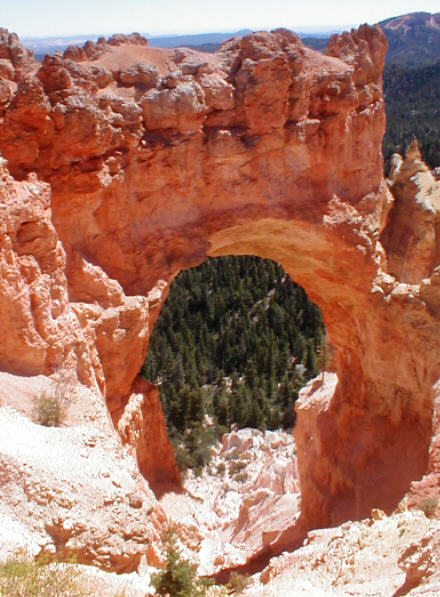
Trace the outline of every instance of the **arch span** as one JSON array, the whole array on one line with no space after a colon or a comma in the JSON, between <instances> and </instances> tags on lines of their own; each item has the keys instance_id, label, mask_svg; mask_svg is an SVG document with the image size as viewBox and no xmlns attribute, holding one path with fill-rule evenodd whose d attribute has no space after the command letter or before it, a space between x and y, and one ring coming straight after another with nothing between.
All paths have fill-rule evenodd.
<instances>
[{"instance_id":1,"label":"arch span","mask_svg":"<svg viewBox=\"0 0 440 597\"><path fill-rule=\"evenodd\" d=\"M329 338L336 351L336 375L328 385L310 387L301 398L296 431L305 529L367 514L372 506L392 509L411 484L426 471L431 430L432 387L440 371L436 356L427 350L427 342L439 337L436 311L420 298L420 287L401 283L387 274L387 254L379 240L385 227L399 224L392 210L393 198L383 178L381 143L384 130L384 106L380 82L386 43L380 28L363 26L359 30L333 37L324 56L304 46L296 35L286 30L258 33L226 42L215 56L184 49L164 50L150 48L140 36L119 36L67 50L63 56L48 57L37 66L13 37L1 37L11 67L2 72L0 146L13 176L22 181L33 171L51 187L53 212L49 211L48 187L31 178L26 188L37 195L29 217L17 222L13 241L17 255L30 254L37 258L51 314L37 300L13 305L29 335L16 338L14 347L3 337L0 361L3 369L23 374L50 373L62 365L75 369L81 382L101 388L115 421L121 419L146 352L150 330L173 276L211 256L247 254L274 259L321 308ZM48 282L59 274L66 284L64 295ZM389 233L387 250L397 251ZM32 320L20 311L32 310Z\"/></svg>"}]
</instances>

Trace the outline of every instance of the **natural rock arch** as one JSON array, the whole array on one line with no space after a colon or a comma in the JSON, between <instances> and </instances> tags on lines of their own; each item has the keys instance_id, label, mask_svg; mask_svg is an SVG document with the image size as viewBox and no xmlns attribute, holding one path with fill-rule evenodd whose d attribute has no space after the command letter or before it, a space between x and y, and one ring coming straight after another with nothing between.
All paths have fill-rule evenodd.
<instances>
[{"instance_id":1,"label":"natural rock arch","mask_svg":"<svg viewBox=\"0 0 440 597\"><path fill-rule=\"evenodd\" d=\"M380 241L382 234L396 273L402 256L396 243L399 213L383 177L381 144L385 124L381 76L386 43L379 27L364 27L331 39L325 56L303 46L298 37L286 30L258 33L227 42L215 56L184 49L164 50L150 48L140 36L119 36L67 50L36 65L14 36L2 32L1 101L0 147L11 174L22 183L12 181L3 163L5 218L3 253L4 280L16 280L17 293L4 281L0 298L5 320L19 322L19 332L3 329L0 336L0 368L18 375L50 374L61 367L76 371L79 381L103 392L114 421L122 432L133 392L147 400L149 392L136 377L146 353L150 331L171 280L182 269L201 263L206 256L248 254L273 259L298 283L321 308L329 339L335 349L335 374L327 384L309 389L300 400L296 436L300 471L304 529L366 515L373 506L392 510L411 484L426 472L431 431L433 386L439 374L435 276L428 280L437 264L436 253L418 279L415 265L410 285L387 274L387 253ZM412 156L415 171L423 169L417 157ZM413 230L413 248L417 251L418 232ZM6 203L14 195L18 210ZM436 223L430 243L436 245Z\"/></svg>"}]
</instances>

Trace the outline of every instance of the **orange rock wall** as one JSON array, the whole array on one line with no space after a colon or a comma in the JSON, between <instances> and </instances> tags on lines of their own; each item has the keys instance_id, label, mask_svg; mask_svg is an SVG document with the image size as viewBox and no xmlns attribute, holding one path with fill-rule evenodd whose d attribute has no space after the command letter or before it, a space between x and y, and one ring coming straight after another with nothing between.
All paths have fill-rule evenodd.
<instances>
[{"instance_id":1,"label":"orange rock wall","mask_svg":"<svg viewBox=\"0 0 440 597\"><path fill-rule=\"evenodd\" d=\"M385 123L381 78L386 42L380 28L363 26L359 30L331 38L326 56L305 47L296 35L286 30L258 33L226 42L215 56L184 49L166 50L150 48L139 36L119 36L67 50L63 56L48 57L38 66L23 50L18 61L12 49L17 40L3 32L0 77L0 149L15 180L25 180L32 171L51 188L51 222L65 266L57 278L50 271L44 280L65 280L72 329L53 332L41 325L36 339L0 344L0 367L18 374L51 374L59 365L63 351L71 355L69 363L85 384L98 383L115 422L122 420L135 391L132 386L146 353L149 334L170 282L180 270L199 264L209 255L251 254L276 260L321 308L330 341L334 347L337 383L312 387L303 394L298 411L297 439L304 526L316 526L366 514L372 506L390 509L426 469L431 431L433 384L439 375L436 338L440 338L437 314L421 297L420 281L433 275L438 253L429 251L429 266L412 264L410 279L401 278L398 266L387 272L387 251L396 263L395 232L387 234L387 226L398 227L400 209L383 178L381 144ZM30 336L37 305L29 303L15 319L22 335ZM15 301L16 291L6 287L4 300ZM27 224L31 239L47 237ZM42 220L37 203L29 221ZM9 330L10 320L2 311L2 325ZM54 311L53 320L59 323L61 315Z\"/></svg>"},{"instance_id":2,"label":"orange rock wall","mask_svg":"<svg viewBox=\"0 0 440 597\"><path fill-rule=\"evenodd\" d=\"M157 388L148 383L144 378L138 376L132 385L132 392L127 403L115 417L118 431L124 443L132 448L141 473L148 481L151 488L159 499L166 491L175 491L181 489L181 479L175 462L174 451L167 435L166 424Z\"/></svg>"}]
</instances>

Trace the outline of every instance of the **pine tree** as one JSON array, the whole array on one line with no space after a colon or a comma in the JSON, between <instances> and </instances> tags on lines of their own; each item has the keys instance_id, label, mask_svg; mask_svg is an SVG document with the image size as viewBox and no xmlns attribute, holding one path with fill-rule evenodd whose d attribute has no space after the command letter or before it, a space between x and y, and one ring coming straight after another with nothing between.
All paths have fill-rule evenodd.
<instances>
[{"instance_id":1,"label":"pine tree","mask_svg":"<svg viewBox=\"0 0 440 597\"><path fill-rule=\"evenodd\" d=\"M166 559L164 569L159 572L152 575L151 582L158 595L172 597L194 597L200 594L198 583L196 582L195 567L182 557L176 541L175 531L173 527L169 527L163 538L166 545Z\"/></svg>"}]
</instances>

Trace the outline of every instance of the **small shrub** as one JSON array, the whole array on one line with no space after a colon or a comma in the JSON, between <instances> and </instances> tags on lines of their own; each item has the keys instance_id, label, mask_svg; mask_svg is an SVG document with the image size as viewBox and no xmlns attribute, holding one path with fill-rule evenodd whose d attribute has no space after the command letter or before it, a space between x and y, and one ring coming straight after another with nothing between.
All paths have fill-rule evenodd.
<instances>
[{"instance_id":1,"label":"small shrub","mask_svg":"<svg viewBox=\"0 0 440 597\"><path fill-rule=\"evenodd\" d=\"M226 458L229 460L237 460L240 456L240 454L237 449L234 449L233 451L226 455Z\"/></svg>"},{"instance_id":2,"label":"small shrub","mask_svg":"<svg viewBox=\"0 0 440 597\"><path fill-rule=\"evenodd\" d=\"M225 463L221 462L217 467L217 474L221 476L223 476L225 473L226 468Z\"/></svg>"},{"instance_id":3,"label":"small shrub","mask_svg":"<svg viewBox=\"0 0 440 597\"><path fill-rule=\"evenodd\" d=\"M424 513L426 517L430 518L434 514L437 509L439 505L439 498L436 496L431 496L425 498L420 502L419 507Z\"/></svg>"},{"instance_id":4,"label":"small shrub","mask_svg":"<svg viewBox=\"0 0 440 597\"><path fill-rule=\"evenodd\" d=\"M74 389L73 382L66 373L59 372L56 377L56 383L53 389L47 390L43 390L39 395L34 398L33 418L36 423L41 425L48 426L57 427L62 425L67 414L69 402L72 398Z\"/></svg>"},{"instance_id":5,"label":"small shrub","mask_svg":"<svg viewBox=\"0 0 440 597\"><path fill-rule=\"evenodd\" d=\"M163 536L163 541L166 548L166 560L164 568L159 572L152 575L151 582L158 595L173 597L194 597L205 595L208 587L212 586L211 579L197 579L194 565L182 558L181 554L176 541L176 529L171 525L165 532Z\"/></svg>"},{"instance_id":6,"label":"small shrub","mask_svg":"<svg viewBox=\"0 0 440 597\"><path fill-rule=\"evenodd\" d=\"M248 478L248 474L245 472L241 472L235 475L234 474L233 480L237 481L235 482L244 483Z\"/></svg>"},{"instance_id":7,"label":"small shrub","mask_svg":"<svg viewBox=\"0 0 440 597\"><path fill-rule=\"evenodd\" d=\"M57 395L51 395L45 392L44 392L34 399L34 420L37 424L52 427L57 427L61 426L65 418L66 412L63 403Z\"/></svg>"},{"instance_id":8,"label":"small shrub","mask_svg":"<svg viewBox=\"0 0 440 597\"><path fill-rule=\"evenodd\" d=\"M212 446L216 439L215 430L207 426L207 428L200 424L196 424L186 430L184 436L175 436L171 438L175 453L176 463L181 473L185 473L190 468L196 475L200 474L203 467L209 464L212 456Z\"/></svg>"},{"instance_id":9,"label":"small shrub","mask_svg":"<svg viewBox=\"0 0 440 597\"><path fill-rule=\"evenodd\" d=\"M176 464L178 468L181 473L185 473L189 469L190 469L194 466L194 462L190 453L185 447L184 445L176 442L174 442L174 451Z\"/></svg>"},{"instance_id":10,"label":"small shrub","mask_svg":"<svg viewBox=\"0 0 440 597\"><path fill-rule=\"evenodd\" d=\"M248 464L244 461L240 460L235 460L229 463L229 474L232 475L236 474L243 470L246 466Z\"/></svg>"},{"instance_id":11,"label":"small shrub","mask_svg":"<svg viewBox=\"0 0 440 597\"><path fill-rule=\"evenodd\" d=\"M230 576L227 585L228 590L229 588L229 592L238 593L244 590L248 586L249 582L249 576L233 571Z\"/></svg>"},{"instance_id":12,"label":"small shrub","mask_svg":"<svg viewBox=\"0 0 440 597\"><path fill-rule=\"evenodd\" d=\"M4 563L0 564L0 595L19 597L59 597L70 596L81 597L87 595L80 583L80 572L71 565L61 566L49 565L49 557L44 554L33 560L28 559L25 555L18 554L14 557L9 559Z\"/></svg>"}]
</instances>

